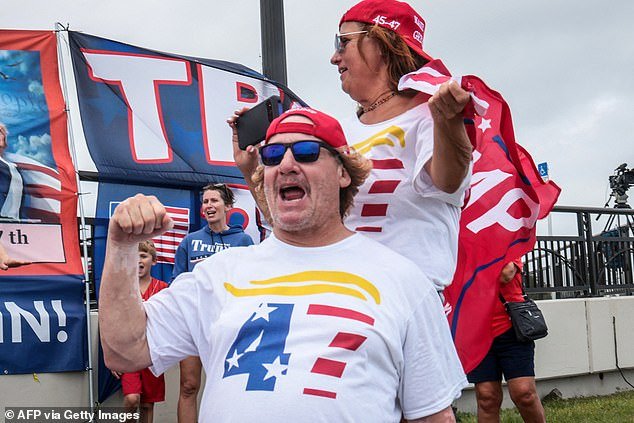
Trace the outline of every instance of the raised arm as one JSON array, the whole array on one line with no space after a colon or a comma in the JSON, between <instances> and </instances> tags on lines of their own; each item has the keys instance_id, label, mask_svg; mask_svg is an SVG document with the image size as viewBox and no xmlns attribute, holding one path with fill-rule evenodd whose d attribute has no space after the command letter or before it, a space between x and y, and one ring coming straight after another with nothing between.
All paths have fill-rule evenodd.
<instances>
[{"instance_id":1,"label":"raised arm","mask_svg":"<svg viewBox=\"0 0 634 423\"><path fill-rule=\"evenodd\" d=\"M459 188L468 170L472 155L472 147L465 129L462 114L464 108L469 100L469 93L461 88L456 81L450 81L442 85L438 91L428 102L430 110L434 123L434 146L432 158L425 167L435 186L444 192L453 193Z\"/></svg>"},{"instance_id":2,"label":"raised arm","mask_svg":"<svg viewBox=\"0 0 634 423\"><path fill-rule=\"evenodd\" d=\"M138 243L158 235L170 229L174 225L164 207L156 197L138 194L134 197L129 198L117 207L110 221L107 241L106 254L99 295L99 319L100 333L106 366L115 371L128 372L147 367L152 364L146 337L146 315L142 305L138 282Z\"/></svg>"},{"instance_id":3,"label":"raised arm","mask_svg":"<svg viewBox=\"0 0 634 423\"><path fill-rule=\"evenodd\" d=\"M268 222L271 222L268 206L262 196L257 195L254 189L254 184L252 180L252 176L256 169L259 163L258 156L258 149L254 146L248 146L246 150L240 150L238 139L239 141L236 125L236 120L249 109L245 107L240 110L235 111L234 115L226 120L232 130L232 138L234 161L241 172L258 207L262 212Z\"/></svg>"}]
</instances>

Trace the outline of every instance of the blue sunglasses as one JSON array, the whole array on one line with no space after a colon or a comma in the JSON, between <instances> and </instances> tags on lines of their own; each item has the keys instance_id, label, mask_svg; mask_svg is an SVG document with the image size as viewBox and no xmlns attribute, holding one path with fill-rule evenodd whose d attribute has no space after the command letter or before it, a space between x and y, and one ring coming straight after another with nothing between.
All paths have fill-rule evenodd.
<instances>
[{"instance_id":1,"label":"blue sunglasses","mask_svg":"<svg viewBox=\"0 0 634 423\"><path fill-rule=\"evenodd\" d=\"M320 141L312 140L302 140L286 144L278 143L268 144L261 147L259 151L263 165L268 166L275 166L280 164L288 148L290 148L296 162L301 163L309 163L317 161L322 147L327 150L337 157L339 156L337 150L328 144Z\"/></svg>"}]
</instances>

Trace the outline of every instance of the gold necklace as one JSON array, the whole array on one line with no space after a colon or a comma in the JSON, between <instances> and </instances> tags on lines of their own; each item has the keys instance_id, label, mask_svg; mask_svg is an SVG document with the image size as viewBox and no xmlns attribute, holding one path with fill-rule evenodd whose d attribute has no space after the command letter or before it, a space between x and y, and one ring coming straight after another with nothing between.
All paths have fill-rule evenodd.
<instances>
[{"instance_id":1,"label":"gold necklace","mask_svg":"<svg viewBox=\"0 0 634 423\"><path fill-rule=\"evenodd\" d=\"M392 91L390 94L376 101L369 106L362 109L364 114L374 110L388 101L392 98L397 95L397 92Z\"/></svg>"}]
</instances>

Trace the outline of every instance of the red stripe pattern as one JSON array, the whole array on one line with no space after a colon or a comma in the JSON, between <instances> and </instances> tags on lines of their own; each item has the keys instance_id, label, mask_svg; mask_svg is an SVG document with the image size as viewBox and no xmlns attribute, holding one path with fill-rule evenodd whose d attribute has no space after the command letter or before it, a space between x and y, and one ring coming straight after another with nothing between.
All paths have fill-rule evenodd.
<instances>
[{"instance_id":1,"label":"red stripe pattern","mask_svg":"<svg viewBox=\"0 0 634 423\"><path fill-rule=\"evenodd\" d=\"M370 226L359 226L361 227L357 227L354 229L358 232L382 232L382 227Z\"/></svg>"},{"instance_id":2,"label":"red stripe pattern","mask_svg":"<svg viewBox=\"0 0 634 423\"><path fill-rule=\"evenodd\" d=\"M61 210L61 203L63 198L61 178L59 172L55 169L49 167L38 161L20 154L9 153L5 153L6 158L14 163L19 169L23 180L25 200L23 206L25 207L27 216L32 219L39 219L46 222L59 222Z\"/></svg>"},{"instance_id":3,"label":"red stripe pattern","mask_svg":"<svg viewBox=\"0 0 634 423\"><path fill-rule=\"evenodd\" d=\"M404 169L404 165L401 160L394 158L389 159L372 159L373 169L387 170L392 169Z\"/></svg>"},{"instance_id":4,"label":"red stripe pattern","mask_svg":"<svg viewBox=\"0 0 634 423\"><path fill-rule=\"evenodd\" d=\"M357 320L368 324L372 326L374 325L374 319L367 315L353 310L332 306L311 304L308 309L307 314L312 315L317 315L339 317L349 319Z\"/></svg>"},{"instance_id":5,"label":"red stripe pattern","mask_svg":"<svg viewBox=\"0 0 634 423\"><path fill-rule=\"evenodd\" d=\"M160 263L168 263L173 264L177 247L179 246L181 242L187 234L189 229L189 208L171 207L166 207L167 214L174 220L174 227L160 236L153 239L157 252L157 261Z\"/></svg>"},{"instance_id":6,"label":"red stripe pattern","mask_svg":"<svg viewBox=\"0 0 634 423\"><path fill-rule=\"evenodd\" d=\"M311 304L307 311L307 315L330 316L328 317L350 319L370 325L374 325L374 319L366 314L353 310L339 307L315 304ZM347 362L324 357L317 357L311 370L311 373L323 375L339 379L343 377ZM338 332L328 346L329 348L340 349L344 349L350 351L357 351L367 338L366 336L345 332ZM325 398L336 399L337 393L330 390L311 388L304 388L303 393L306 395L311 395Z\"/></svg>"},{"instance_id":7,"label":"red stripe pattern","mask_svg":"<svg viewBox=\"0 0 634 423\"><path fill-rule=\"evenodd\" d=\"M317 373L339 378L341 377L345 369L346 363L340 361L319 357L315 362L311 371L313 373Z\"/></svg>"},{"instance_id":8,"label":"red stripe pattern","mask_svg":"<svg viewBox=\"0 0 634 423\"><path fill-rule=\"evenodd\" d=\"M399 180L378 180L373 183L369 191L370 194L376 194L393 193L401 181Z\"/></svg>"},{"instance_id":9,"label":"red stripe pattern","mask_svg":"<svg viewBox=\"0 0 634 423\"><path fill-rule=\"evenodd\" d=\"M393 194L396 190L401 181L393 179L380 179L373 182L367 194ZM363 204L361 211L361 217L387 217L388 207L387 203L370 204ZM388 159L372 159L373 167L374 170L395 170L404 169L404 165L402 161L396 158L390 158ZM365 232L371 232L375 233L382 232L382 226L365 225L356 227L354 231Z\"/></svg>"},{"instance_id":10,"label":"red stripe pattern","mask_svg":"<svg viewBox=\"0 0 634 423\"><path fill-rule=\"evenodd\" d=\"M336 393L334 392L316 389L310 388L304 388L303 393L306 395L310 395L323 397L327 398L336 399Z\"/></svg>"},{"instance_id":11,"label":"red stripe pattern","mask_svg":"<svg viewBox=\"0 0 634 423\"><path fill-rule=\"evenodd\" d=\"M347 349L352 351L356 351L367 338L367 337L360 335L350 333L340 332L339 331L328 347L333 347Z\"/></svg>"},{"instance_id":12,"label":"red stripe pattern","mask_svg":"<svg viewBox=\"0 0 634 423\"><path fill-rule=\"evenodd\" d=\"M386 216L387 212L388 204L364 204L362 208L361 216L365 217L369 217Z\"/></svg>"}]
</instances>

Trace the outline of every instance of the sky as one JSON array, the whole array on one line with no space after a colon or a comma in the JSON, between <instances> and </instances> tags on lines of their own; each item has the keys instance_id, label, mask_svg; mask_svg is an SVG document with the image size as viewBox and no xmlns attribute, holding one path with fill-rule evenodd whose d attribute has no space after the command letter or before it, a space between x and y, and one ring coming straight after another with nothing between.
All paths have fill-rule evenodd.
<instances>
[{"instance_id":1,"label":"sky","mask_svg":"<svg viewBox=\"0 0 634 423\"><path fill-rule=\"evenodd\" d=\"M634 2L627 0L600 1L596 0L535 0L528 2L454 0L450 1L413 1L409 3L426 19L425 50L434 57L442 59L454 75L475 74L505 97L511 108L517 141L530 152L536 163L548 162L551 177L562 189L558 205L603 207L610 193L608 178L622 162L634 169L634 27ZM259 0L219 1L112 0L101 2L82 0L23 0L6 4L0 16L0 29L53 29L55 21L71 25L69 29L165 52L238 62L261 72ZM336 68L328 62L333 52L333 38L341 15L357 1L346 0L286 0L284 4L287 54L288 86L310 105L343 119L354 112L355 104L341 91ZM569 216L553 215L554 234L568 234L575 226ZM634 190L630 190L630 204L634 206ZM541 223L539 233L547 230Z\"/></svg>"}]
</instances>

